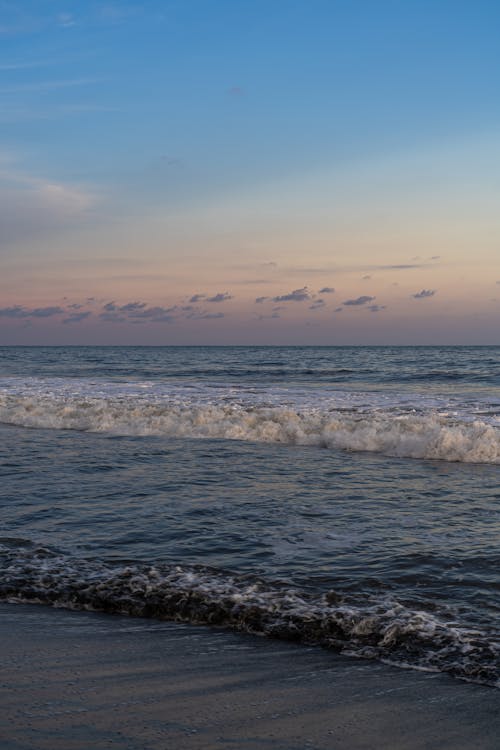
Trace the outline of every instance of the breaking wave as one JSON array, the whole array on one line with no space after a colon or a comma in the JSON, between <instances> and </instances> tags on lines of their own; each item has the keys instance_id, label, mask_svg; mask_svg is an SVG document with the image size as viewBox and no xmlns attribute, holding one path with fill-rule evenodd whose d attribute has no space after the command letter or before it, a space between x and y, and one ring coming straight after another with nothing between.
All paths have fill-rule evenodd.
<instances>
[{"instance_id":1,"label":"breaking wave","mask_svg":"<svg viewBox=\"0 0 500 750\"><path fill-rule=\"evenodd\" d=\"M499 687L500 640L498 634L489 634L457 624L449 613L447 617L412 608L388 596L366 596L357 601L355 597L345 597L332 591L316 595L263 580L202 567L130 565L113 564L67 557L45 548L28 545L20 549L7 544L0 551L1 576L0 600L11 602L36 603L77 610L85 610L227 627L244 632L327 647L346 654L380 660L401 666L449 673L459 678Z\"/></svg>"},{"instance_id":2,"label":"breaking wave","mask_svg":"<svg viewBox=\"0 0 500 750\"><path fill-rule=\"evenodd\" d=\"M500 423L495 408L465 412L419 401L392 403L379 394L339 393L335 396L295 394L286 389L275 391L237 391L228 387L199 390L186 388L151 391L146 387L122 388L72 384L64 381L29 387L0 389L0 422L27 427L79 430L124 435L225 439L312 446L353 451L372 451L395 457L500 464Z\"/></svg>"}]
</instances>

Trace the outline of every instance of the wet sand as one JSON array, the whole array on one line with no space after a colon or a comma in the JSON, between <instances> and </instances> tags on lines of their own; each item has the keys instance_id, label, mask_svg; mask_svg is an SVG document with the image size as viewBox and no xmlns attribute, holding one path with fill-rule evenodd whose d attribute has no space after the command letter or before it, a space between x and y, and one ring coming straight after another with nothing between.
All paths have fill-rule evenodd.
<instances>
[{"instance_id":1,"label":"wet sand","mask_svg":"<svg viewBox=\"0 0 500 750\"><path fill-rule=\"evenodd\" d=\"M62 611L39 606L1 604L0 609L0 747L4 750L197 750L244 748L248 750L412 750L416 749L497 750L500 745L500 690L460 682L444 675L415 672L341 656L322 650L207 628L122 617Z\"/></svg>"}]
</instances>

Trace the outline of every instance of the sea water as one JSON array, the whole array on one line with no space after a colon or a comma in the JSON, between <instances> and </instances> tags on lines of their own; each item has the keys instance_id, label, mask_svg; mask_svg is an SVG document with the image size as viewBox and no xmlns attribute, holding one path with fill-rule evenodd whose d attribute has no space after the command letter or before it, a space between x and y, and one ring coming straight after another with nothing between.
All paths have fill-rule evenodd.
<instances>
[{"instance_id":1,"label":"sea water","mask_svg":"<svg viewBox=\"0 0 500 750\"><path fill-rule=\"evenodd\" d=\"M414 668L448 672L465 679L498 686L500 677L500 347L0 347L0 599L214 625L331 648L341 652Z\"/></svg>"}]
</instances>

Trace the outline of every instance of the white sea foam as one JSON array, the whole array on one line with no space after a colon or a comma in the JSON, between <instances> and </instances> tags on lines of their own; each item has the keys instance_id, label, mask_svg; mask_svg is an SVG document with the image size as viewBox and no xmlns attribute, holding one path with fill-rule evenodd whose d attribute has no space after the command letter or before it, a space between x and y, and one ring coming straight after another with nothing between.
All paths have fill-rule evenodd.
<instances>
[{"instance_id":1,"label":"white sea foam","mask_svg":"<svg viewBox=\"0 0 500 750\"><path fill-rule=\"evenodd\" d=\"M354 451L372 451L391 456L500 464L500 421L494 403L465 402L442 398L374 392L362 393L358 392L273 388L269 389L241 388L219 385L198 387L191 385L137 383L128 385L87 381L18 379L0 381L0 422L27 427L67 429L125 435L228 439L313 446Z\"/></svg>"},{"instance_id":2,"label":"white sea foam","mask_svg":"<svg viewBox=\"0 0 500 750\"><path fill-rule=\"evenodd\" d=\"M325 646L359 657L382 659L401 666L449 672L461 678L498 686L499 650L498 632L485 632L458 624L445 609L440 616L403 604L389 595L376 595L360 592L355 597L345 598L334 591L316 595L264 581L213 569L168 565L153 566L112 564L60 555L43 548L16 548L9 539L7 545L0 544L0 600L48 604L71 609L97 611L229 627L242 631Z\"/></svg>"}]
</instances>

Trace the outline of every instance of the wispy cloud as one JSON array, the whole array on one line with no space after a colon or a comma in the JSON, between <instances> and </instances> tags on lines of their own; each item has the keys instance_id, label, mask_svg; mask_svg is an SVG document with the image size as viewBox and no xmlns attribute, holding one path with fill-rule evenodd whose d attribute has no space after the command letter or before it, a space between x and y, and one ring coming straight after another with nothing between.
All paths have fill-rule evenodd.
<instances>
[{"instance_id":1,"label":"wispy cloud","mask_svg":"<svg viewBox=\"0 0 500 750\"><path fill-rule=\"evenodd\" d=\"M71 79L44 81L12 85L0 87L0 94L4 95L8 94L26 92L36 92L41 93L58 89L89 85L100 81L103 79L89 78L76 78Z\"/></svg>"},{"instance_id":2,"label":"wispy cloud","mask_svg":"<svg viewBox=\"0 0 500 750\"><path fill-rule=\"evenodd\" d=\"M34 234L43 234L49 231L58 230L69 222L84 218L97 201L97 197L82 187L60 183L24 172L9 160L0 158L0 223L4 248L10 242L23 239Z\"/></svg>"},{"instance_id":3,"label":"wispy cloud","mask_svg":"<svg viewBox=\"0 0 500 750\"><path fill-rule=\"evenodd\" d=\"M46 60L36 60L28 61L24 60L20 61L14 61L7 63L0 64L0 72L4 72L20 70L26 70L49 66L55 64L56 60L48 59Z\"/></svg>"},{"instance_id":4,"label":"wispy cloud","mask_svg":"<svg viewBox=\"0 0 500 750\"><path fill-rule=\"evenodd\" d=\"M322 287L324 288L320 289L318 293L321 294L328 294L333 293L335 292L335 288L331 287Z\"/></svg>"}]
</instances>

